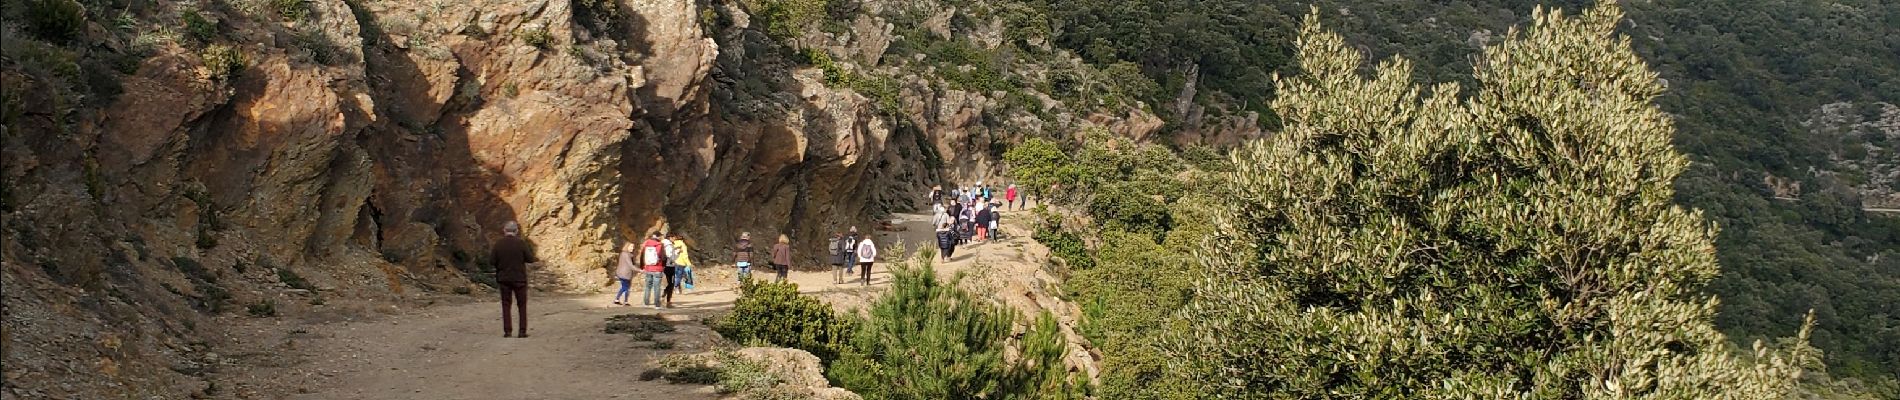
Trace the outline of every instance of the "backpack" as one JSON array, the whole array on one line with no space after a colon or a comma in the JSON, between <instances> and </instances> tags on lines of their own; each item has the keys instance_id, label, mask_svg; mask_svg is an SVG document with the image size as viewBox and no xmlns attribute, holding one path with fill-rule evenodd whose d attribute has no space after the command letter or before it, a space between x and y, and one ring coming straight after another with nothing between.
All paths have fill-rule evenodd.
<instances>
[{"instance_id":1,"label":"backpack","mask_svg":"<svg viewBox=\"0 0 1900 400\"><path fill-rule=\"evenodd\" d=\"M837 256L841 253L840 244L840 239L834 237L828 241L828 245L827 246L829 254L833 256Z\"/></svg>"},{"instance_id":2,"label":"backpack","mask_svg":"<svg viewBox=\"0 0 1900 400\"><path fill-rule=\"evenodd\" d=\"M644 247L644 252L643 265L652 265L659 264L655 261L661 260L661 250L659 245L655 244L650 244L645 246Z\"/></svg>"}]
</instances>

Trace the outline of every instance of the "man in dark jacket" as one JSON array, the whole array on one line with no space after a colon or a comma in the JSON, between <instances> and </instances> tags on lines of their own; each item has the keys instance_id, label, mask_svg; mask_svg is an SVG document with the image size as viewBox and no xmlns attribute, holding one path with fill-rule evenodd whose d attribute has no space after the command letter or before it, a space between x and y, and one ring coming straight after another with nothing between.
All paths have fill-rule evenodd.
<instances>
[{"instance_id":1,"label":"man in dark jacket","mask_svg":"<svg viewBox=\"0 0 1900 400\"><path fill-rule=\"evenodd\" d=\"M858 263L856 255L857 243L861 240L857 226L851 226L843 238L843 261L845 266L844 275L849 276L853 273L855 265Z\"/></svg>"},{"instance_id":2,"label":"man in dark jacket","mask_svg":"<svg viewBox=\"0 0 1900 400\"><path fill-rule=\"evenodd\" d=\"M538 262L531 248L519 236L519 224L510 220L502 226L504 235L492 248L491 260L495 263L495 277L500 290L502 305L502 320L504 328L504 337L528 337L526 304L527 300L527 265ZM520 331L514 330L510 315L512 307L519 315Z\"/></svg>"}]
</instances>

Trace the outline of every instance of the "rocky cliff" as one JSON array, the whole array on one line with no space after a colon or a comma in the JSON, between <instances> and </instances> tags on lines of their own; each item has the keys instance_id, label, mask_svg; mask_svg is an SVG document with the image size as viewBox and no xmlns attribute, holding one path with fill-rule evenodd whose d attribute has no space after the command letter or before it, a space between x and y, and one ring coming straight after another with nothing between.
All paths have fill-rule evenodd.
<instances>
[{"instance_id":1,"label":"rocky cliff","mask_svg":"<svg viewBox=\"0 0 1900 400\"><path fill-rule=\"evenodd\" d=\"M787 18L783 4L767 1L549 0L394 1L390 0L214 0L167 2L31 0L5 10L3 187L5 329L1 331L8 393L22 397L217 394L202 377L222 336L217 318L321 311L327 299L390 299L422 291L485 291L487 247L504 221L519 221L546 262L534 279L544 287L589 291L604 284L610 252L624 240L667 226L696 242L701 259L723 263L722 246L739 232L792 235L803 260L816 259L824 232L869 225L884 213L918 206L919 193L933 183L991 178L1007 145L1033 135L1060 136L1093 129L1146 138L1162 124L1135 101L1065 100L1058 94L1106 88L1103 78L1065 52L1007 33L995 13L924 2L843 2L816 19Z\"/></svg>"}]
</instances>

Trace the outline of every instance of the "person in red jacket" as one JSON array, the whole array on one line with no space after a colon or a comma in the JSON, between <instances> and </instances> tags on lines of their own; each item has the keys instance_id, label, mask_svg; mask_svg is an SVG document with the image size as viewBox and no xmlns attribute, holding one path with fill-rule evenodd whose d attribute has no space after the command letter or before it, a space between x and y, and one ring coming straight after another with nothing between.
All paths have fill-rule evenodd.
<instances>
[{"instance_id":1,"label":"person in red jacket","mask_svg":"<svg viewBox=\"0 0 1900 400\"><path fill-rule=\"evenodd\" d=\"M1006 188L1004 196L1005 200L1004 204L1011 210L1019 209L1016 203L1018 196L1018 190L1015 184L1011 184Z\"/></svg>"},{"instance_id":2,"label":"person in red jacket","mask_svg":"<svg viewBox=\"0 0 1900 400\"><path fill-rule=\"evenodd\" d=\"M529 245L519 237L520 228L517 222L509 221L502 226L504 235L491 249L491 259L495 264L495 275L501 298L504 337L528 337L528 330L526 306L527 298L527 265L539 262ZM514 330L514 322L511 318L511 308L519 314L519 331Z\"/></svg>"},{"instance_id":3,"label":"person in red jacket","mask_svg":"<svg viewBox=\"0 0 1900 400\"><path fill-rule=\"evenodd\" d=\"M665 281L664 273L665 263L665 252L660 233L653 232L643 244L641 250L642 268L644 279L643 306L649 306L655 309L660 309Z\"/></svg>"}]
</instances>

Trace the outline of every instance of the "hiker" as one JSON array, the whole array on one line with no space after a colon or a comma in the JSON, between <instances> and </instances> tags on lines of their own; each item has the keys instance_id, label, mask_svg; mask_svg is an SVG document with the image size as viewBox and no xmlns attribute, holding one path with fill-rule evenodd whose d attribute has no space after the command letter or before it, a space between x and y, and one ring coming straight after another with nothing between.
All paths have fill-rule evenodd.
<instances>
[{"instance_id":1,"label":"hiker","mask_svg":"<svg viewBox=\"0 0 1900 400\"><path fill-rule=\"evenodd\" d=\"M845 261L844 257L845 247L849 246L844 240L844 236L843 232L834 233L827 243L827 250L834 274L834 284L841 283L843 274Z\"/></svg>"},{"instance_id":2,"label":"hiker","mask_svg":"<svg viewBox=\"0 0 1900 400\"><path fill-rule=\"evenodd\" d=\"M935 233L941 261L948 262L953 255L955 249L956 241L955 233L951 228L951 224L947 222L937 224Z\"/></svg>"},{"instance_id":3,"label":"hiker","mask_svg":"<svg viewBox=\"0 0 1900 400\"><path fill-rule=\"evenodd\" d=\"M733 259L738 271L737 279L743 281L750 279L750 273L751 261L754 250L754 248L750 240L749 232L742 232L738 240L733 247Z\"/></svg>"},{"instance_id":4,"label":"hiker","mask_svg":"<svg viewBox=\"0 0 1900 400\"><path fill-rule=\"evenodd\" d=\"M1011 184L1006 187L1004 197L1005 201L1004 204L1007 205L1010 210L1015 210L1019 209L1016 204L1018 196L1016 184Z\"/></svg>"},{"instance_id":5,"label":"hiker","mask_svg":"<svg viewBox=\"0 0 1900 400\"><path fill-rule=\"evenodd\" d=\"M776 282L786 282L788 275L788 270L791 263L791 253L789 243L789 239L787 235L781 234L777 242L772 249L772 265L776 271Z\"/></svg>"},{"instance_id":6,"label":"hiker","mask_svg":"<svg viewBox=\"0 0 1900 400\"><path fill-rule=\"evenodd\" d=\"M677 233L667 235L662 241L666 251L666 266L663 270L666 281L663 296L665 301L664 308L673 308L673 296L676 291L681 291L681 276L687 265L683 262L688 262L685 244Z\"/></svg>"},{"instance_id":7,"label":"hiker","mask_svg":"<svg viewBox=\"0 0 1900 400\"><path fill-rule=\"evenodd\" d=\"M960 238L959 244L966 244L971 242L975 233L974 224L975 212L972 207L964 207L961 213L958 217L958 230Z\"/></svg>"},{"instance_id":8,"label":"hiker","mask_svg":"<svg viewBox=\"0 0 1900 400\"><path fill-rule=\"evenodd\" d=\"M994 197L994 191L992 186L987 186L987 185L982 188L982 199L984 203L989 203L993 201Z\"/></svg>"},{"instance_id":9,"label":"hiker","mask_svg":"<svg viewBox=\"0 0 1900 400\"><path fill-rule=\"evenodd\" d=\"M695 266L690 256L691 248L684 240L682 235L676 233L674 236L675 245L679 252L679 260L681 268L677 277L679 281L678 285L682 293L689 292L695 288L696 282Z\"/></svg>"},{"instance_id":10,"label":"hiker","mask_svg":"<svg viewBox=\"0 0 1900 400\"><path fill-rule=\"evenodd\" d=\"M614 274L619 284L619 290L615 293L613 304L623 306L630 305L630 295L631 281L633 277L634 267L633 255L637 247L632 241L628 241L623 246L618 256L618 262Z\"/></svg>"},{"instance_id":11,"label":"hiker","mask_svg":"<svg viewBox=\"0 0 1900 400\"><path fill-rule=\"evenodd\" d=\"M935 227L944 224L948 218L948 207L940 203L933 205L932 214L932 226Z\"/></svg>"},{"instance_id":12,"label":"hiker","mask_svg":"<svg viewBox=\"0 0 1900 400\"><path fill-rule=\"evenodd\" d=\"M929 194L930 202L933 204L941 204L942 199L944 194L941 185L934 185L931 190Z\"/></svg>"},{"instance_id":13,"label":"hiker","mask_svg":"<svg viewBox=\"0 0 1900 400\"><path fill-rule=\"evenodd\" d=\"M508 221L502 226L504 236L495 243L491 250L491 257L496 267L495 277L500 290L504 337L528 338L527 307L527 264L539 263L531 248L520 237L520 226L515 221ZM518 314L519 330L515 330L511 318L511 307Z\"/></svg>"},{"instance_id":14,"label":"hiker","mask_svg":"<svg viewBox=\"0 0 1900 400\"><path fill-rule=\"evenodd\" d=\"M642 267L644 278L643 306L649 306L655 309L660 309L664 279L665 262L664 258L666 245L662 241L661 235L656 231L649 235L648 239L642 244Z\"/></svg>"},{"instance_id":15,"label":"hiker","mask_svg":"<svg viewBox=\"0 0 1900 400\"><path fill-rule=\"evenodd\" d=\"M877 256L877 249L870 235L866 235L855 247L854 254L858 257L857 260L862 278L863 285L867 286L871 283L872 266Z\"/></svg>"},{"instance_id":16,"label":"hiker","mask_svg":"<svg viewBox=\"0 0 1900 400\"><path fill-rule=\"evenodd\" d=\"M1001 226L1000 219L1002 214L998 209L1001 205L993 202L990 207L991 211L988 221L989 226L987 232L988 236L992 241L996 240L1001 236L999 227Z\"/></svg>"},{"instance_id":17,"label":"hiker","mask_svg":"<svg viewBox=\"0 0 1900 400\"><path fill-rule=\"evenodd\" d=\"M976 213L974 221L976 228L976 233L975 238L979 241L987 241L990 227L990 219L993 214L992 209L989 208L987 203L982 203Z\"/></svg>"},{"instance_id":18,"label":"hiker","mask_svg":"<svg viewBox=\"0 0 1900 400\"><path fill-rule=\"evenodd\" d=\"M860 236L857 226L851 226L844 237L844 241L845 245L844 249L843 260L845 266L844 275L852 275L856 264L856 244L860 240Z\"/></svg>"}]
</instances>

